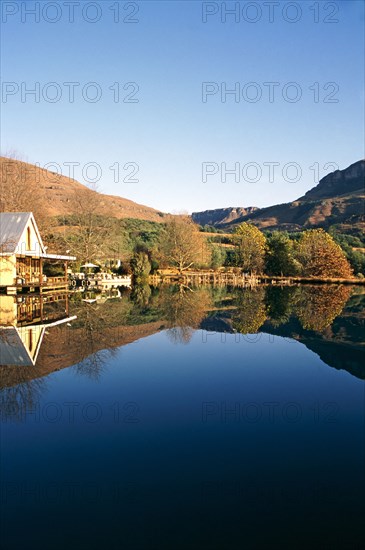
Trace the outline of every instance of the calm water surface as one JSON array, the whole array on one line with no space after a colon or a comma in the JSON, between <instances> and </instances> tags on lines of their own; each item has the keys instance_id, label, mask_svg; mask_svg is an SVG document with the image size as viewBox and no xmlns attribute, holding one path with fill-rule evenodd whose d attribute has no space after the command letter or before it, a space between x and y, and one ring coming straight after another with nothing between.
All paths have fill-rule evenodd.
<instances>
[{"instance_id":1,"label":"calm water surface","mask_svg":"<svg viewBox=\"0 0 365 550\"><path fill-rule=\"evenodd\" d=\"M5 549L175 549L281 549L285 548L358 549L364 546L365 433L364 428L364 366L363 327L365 295L360 290L342 287L262 288L256 290L167 288L159 291L147 287L116 297L99 297L95 303L82 302L81 294L67 299L62 295L41 304L34 298L11 306L8 297L0 297L0 309L4 325L0 332L1 482L1 543Z\"/></svg>"}]
</instances>

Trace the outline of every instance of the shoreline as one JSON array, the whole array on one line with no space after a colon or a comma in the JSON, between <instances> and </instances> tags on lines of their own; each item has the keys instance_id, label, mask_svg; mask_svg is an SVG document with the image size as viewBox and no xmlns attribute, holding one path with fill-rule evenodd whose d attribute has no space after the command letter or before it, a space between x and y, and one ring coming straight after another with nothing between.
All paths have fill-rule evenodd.
<instances>
[{"instance_id":1,"label":"shoreline","mask_svg":"<svg viewBox=\"0 0 365 550\"><path fill-rule=\"evenodd\" d=\"M289 286L299 284L304 284L329 285L327 284L365 286L365 279L355 278L290 277L281 276L253 275L238 274L231 271L197 270L187 270L181 274L175 271L169 270L162 270L157 273L149 276L149 281L152 285L164 283L205 284L237 286L247 286L270 285Z\"/></svg>"}]
</instances>

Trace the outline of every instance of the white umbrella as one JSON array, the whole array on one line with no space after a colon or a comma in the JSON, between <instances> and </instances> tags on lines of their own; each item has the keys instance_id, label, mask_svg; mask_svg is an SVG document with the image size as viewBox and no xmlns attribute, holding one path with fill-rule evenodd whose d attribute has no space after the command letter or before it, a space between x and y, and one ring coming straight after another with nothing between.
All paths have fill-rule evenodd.
<instances>
[{"instance_id":1,"label":"white umbrella","mask_svg":"<svg viewBox=\"0 0 365 550\"><path fill-rule=\"evenodd\" d=\"M81 265L81 268L94 268L98 267L98 266L92 263L87 263L83 265Z\"/></svg>"}]
</instances>

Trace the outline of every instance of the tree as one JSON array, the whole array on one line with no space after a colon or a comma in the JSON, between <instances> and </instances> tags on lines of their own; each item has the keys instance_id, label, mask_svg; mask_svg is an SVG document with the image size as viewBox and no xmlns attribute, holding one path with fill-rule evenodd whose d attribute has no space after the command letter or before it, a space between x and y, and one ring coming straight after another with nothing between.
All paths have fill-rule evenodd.
<instances>
[{"instance_id":1,"label":"tree","mask_svg":"<svg viewBox=\"0 0 365 550\"><path fill-rule=\"evenodd\" d=\"M322 229L312 229L304 232L299 239L297 247L297 258L302 267L302 275L310 277L333 277L348 278L353 276L352 270L342 249L327 232Z\"/></svg>"},{"instance_id":2,"label":"tree","mask_svg":"<svg viewBox=\"0 0 365 550\"><path fill-rule=\"evenodd\" d=\"M234 233L236 238L238 265L243 268L244 271L249 271L257 273L261 273L264 267L264 263L266 246L266 239L262 232L255 226L249 223L244 222L236 228Z\"/></svg>"},{"instance_id":3,"label":"tree","mask_svg":"<svg viewBox=\"0 0 365 550\"><path fill-rule=\"evenodd\" d=\"M44 189L38 180L40 176L39 168L24 162L16 152L8 152L5 157L0 157L0 212L33 212L38 226L44 238L50 228L50 220L45 214L45 196Z\"/></svg>"},{"instance_id":4,"label":"tree","mask_svg":"<svg viewBox=\"0 0 365 550\"><path fill-rule=\"evenodd\" d=\"M340 245L346 256L356 276L360 276L365 274L365 254L360 250L363 250L364 246L363 242L356 236L351 235L343 234L336 232L335 228L331 227L329 232L334 239L336 243Z\"/></svg>"},{"instance_id":5,"label":"tree","mask_svg":"<svg viewBox=\"0 0 365 550\"><path fill-rule=\"evenodd\" d=\"M117 238L113 221L105 216L96 215L95 211L99 205L99 196L96 190L84 189L75 191L69 205L71 217L65 225L65 230L63 238L67 245L82 263L99 260L115 253L117 244Z\"/></svg>"},{"instance_id":6,"label":"tree","mask_svg":"<svg viewBox=\"0 0 365 550\"><path fill-rule=\"evenodd\" d=\"M217 245L212 245L211 254L211 266L214 270L224 265L225 260L226 258L226 253L224 249L221 246Z\"/></svg>"},{"instance_id":7,"label":"tree","mask_svg":"<svg viewBox=\"0 0 365 550\"><path fill-rule=\"evenodd\" d=\"M131 260L130 264L132 271L132 276L133 284L136 285L144 284L148 281L148 277L151 270L151 265L147 254L143 252L136 252Z\"/></svg>"},{"instance_id":8,"label":"tree","mask_svg":"<svg viewBox=\"0 0 365 550\"><path fill-rule=\"evenodd\" d=\"M163 260L169 265L177 267L180 273L192 266L197 264L202 258L204 246L204 242L202 237L199 233L198 226L187 216L174 216L169 219L166 224L165 229L161 236L160 243L160 253Z\"/></svg>"},{"instance_id":9,"label":"tree","mask_svg":"<svg viewBox=\"0 0 365 550\"><path fill-rule=\"evenodd\" d=\"M285 275L288 276L293 276L298 273L300 267L297 261L294 257L293 242L286 233L275 231L267 240L267 245L265 263L266 268L265 270L267 274L275 276Z\"/></svg>"}]
</instances>

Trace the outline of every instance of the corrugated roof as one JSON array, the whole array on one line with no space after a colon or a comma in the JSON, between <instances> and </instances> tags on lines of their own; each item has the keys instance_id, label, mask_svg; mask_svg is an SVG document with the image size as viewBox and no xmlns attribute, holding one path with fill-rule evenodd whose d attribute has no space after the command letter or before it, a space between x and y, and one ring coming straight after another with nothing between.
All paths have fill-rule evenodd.
<instances>
[{"instance_id":1,"label":"corrugated roof","mask_svg":"<svg viewBox=\"0 0 365 550\"><path fill-rule=\"evenodd\" d=\"M32 214L29 212L25 213L0 213L0 252L14 253L26 226Z\"/></svg>"}]
</instances>

